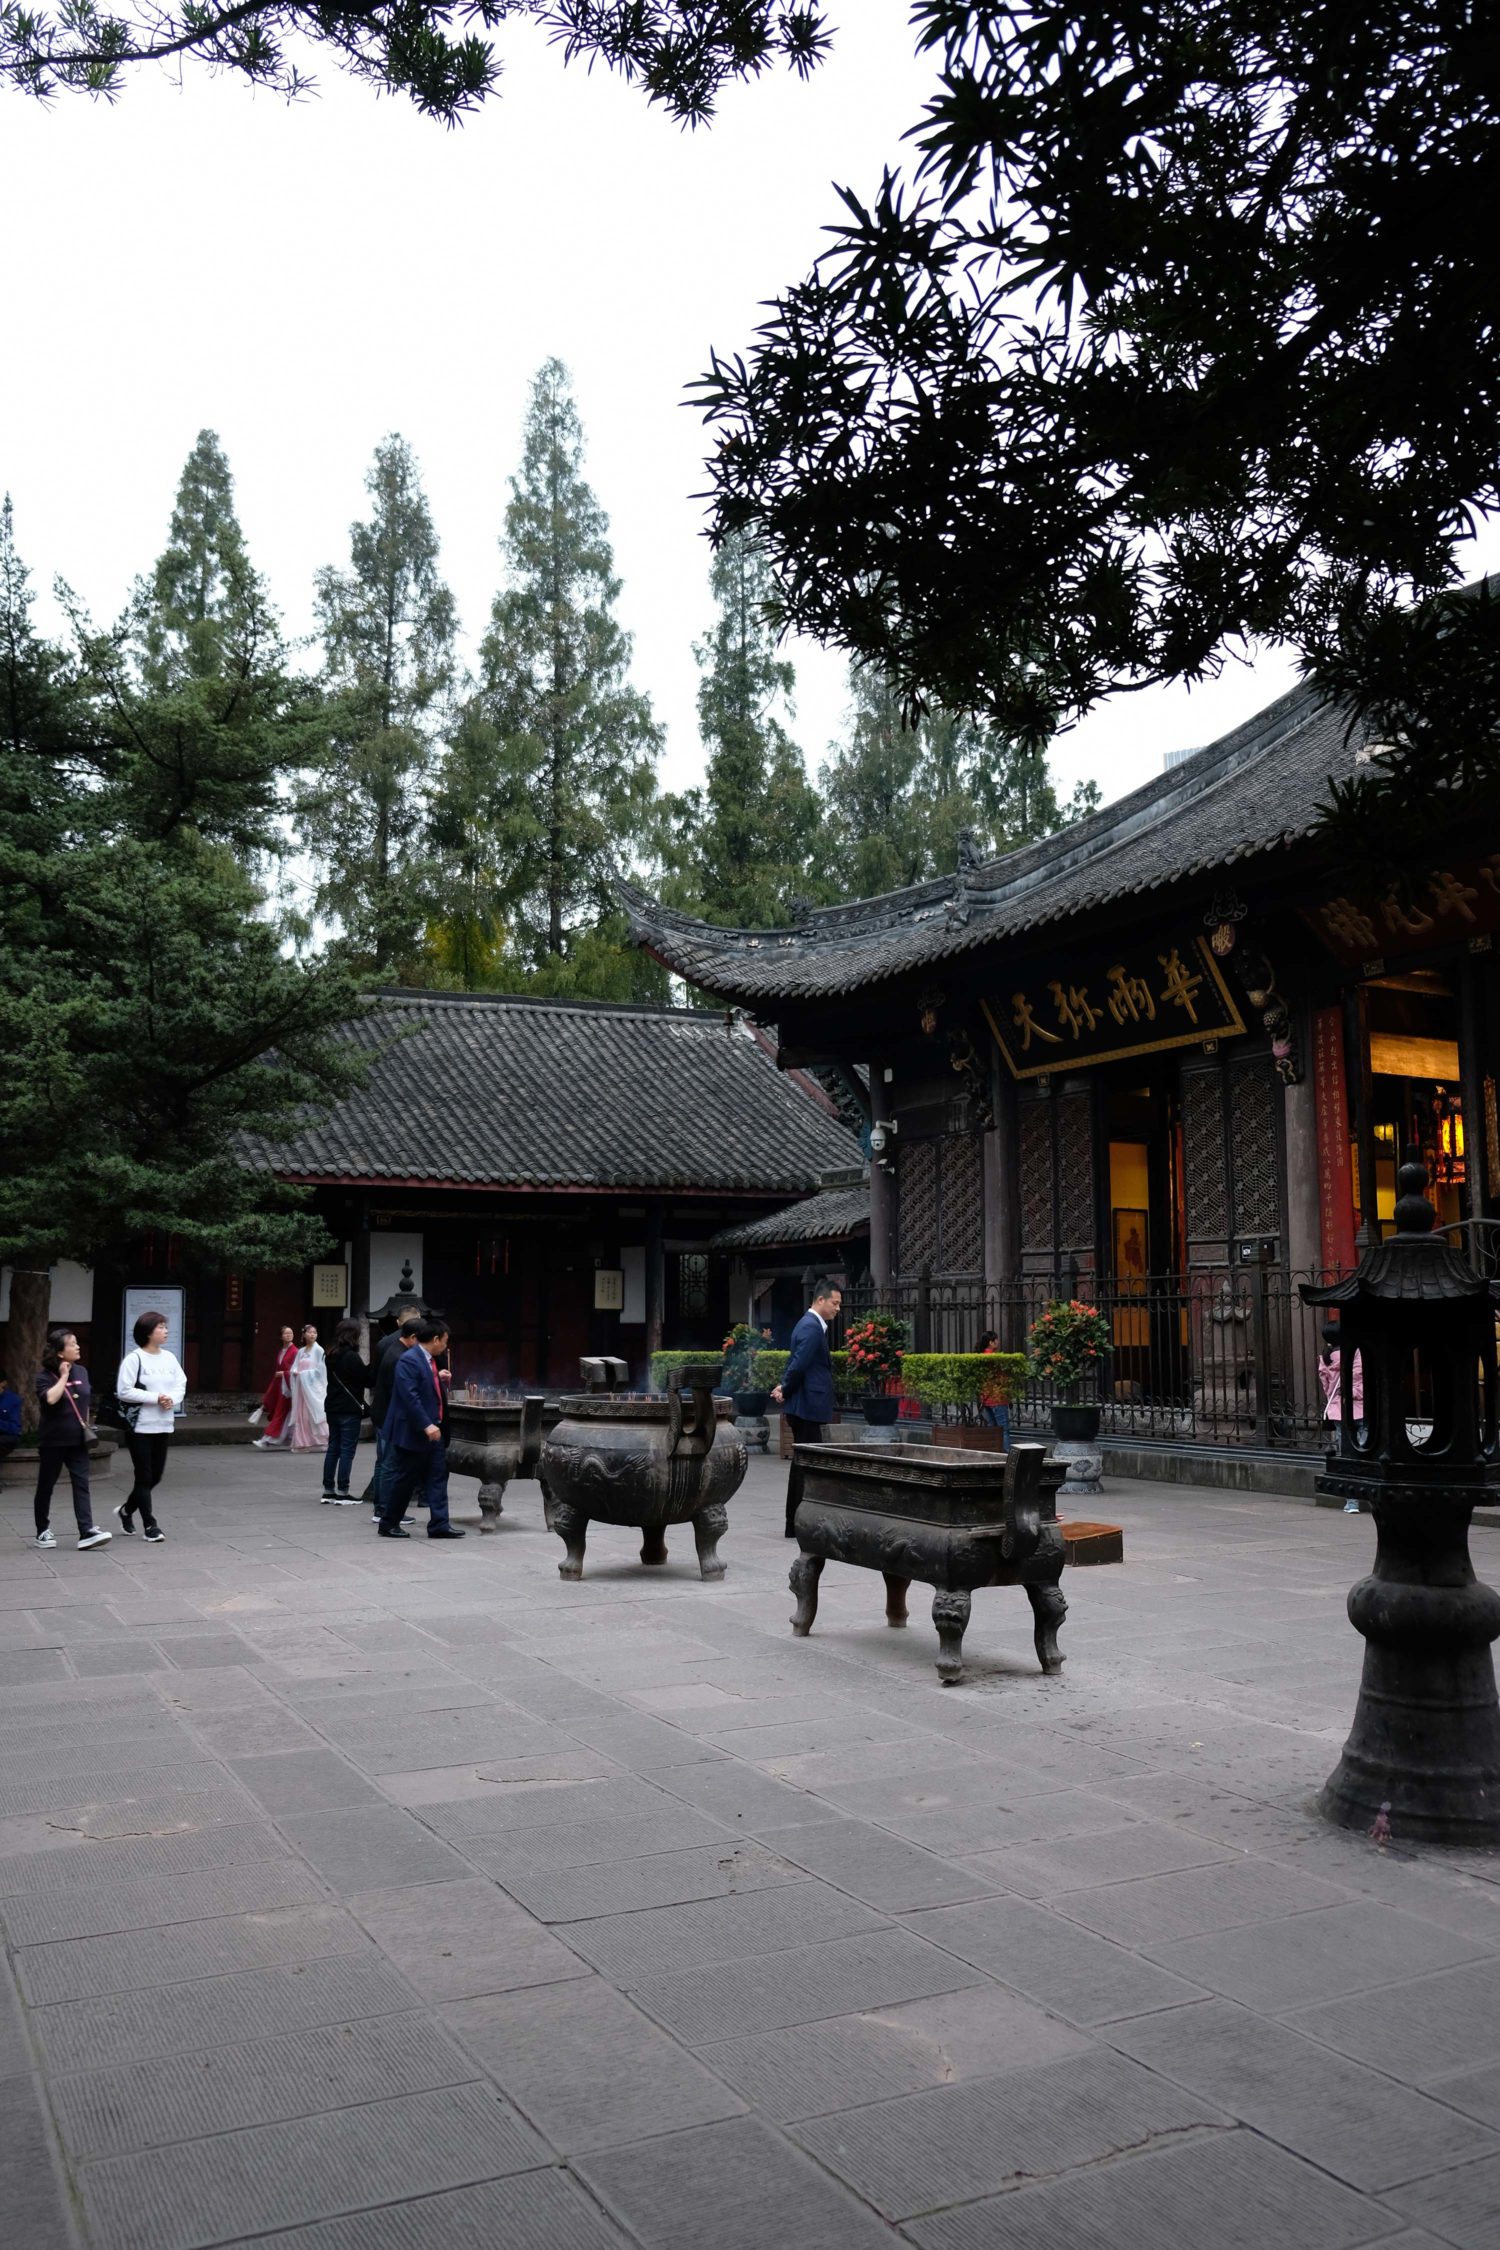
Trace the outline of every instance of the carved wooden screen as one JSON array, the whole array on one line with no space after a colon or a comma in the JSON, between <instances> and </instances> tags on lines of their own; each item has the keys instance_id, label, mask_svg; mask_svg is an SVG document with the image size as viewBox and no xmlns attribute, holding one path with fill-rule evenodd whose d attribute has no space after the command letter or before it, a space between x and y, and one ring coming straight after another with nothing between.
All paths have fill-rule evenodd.
<instances>
[{"instance_id":1,"label":"carved wooden screen","mask_svg":"<svg viewBox=\"0 0 1500 2250\"><path fill-rule=\"evenodd\" d=\"M953 1135L938 1144L941 1154L940 1195L940 1271L950 1275L979 1275L984 1267L982 1158L978 1134Z\"/></svg>"},{"instance_id":2,"label":"carved wooden screen","mask_svg":"<svg viewBox=\"0 0 1500 2250\"><path fill-rule=\"evenodd\" d=\"M902 1277L914 1277L925 1267L933 1269L937 1254L938 1168L938 1143L932 1139L898 1142L898 1264Z\"/></svg>"},{"instance_id":3,"label":"carved wooden screen","mask_svg":"<svg viewBox=\"0 0 1500 2250\"><path fill-rule=\"evenodd\" d=\"M1026 1270L1034 1273L1058 1269L1070 1257L1090 1265L1096 1251L1095 1146L1093 1092L1084 1088L1020 1104L1018 1111L1018 1192L1022 1259Z\"/></svg>"},{"instance_id":4,"label":"carved wooden screen","mask_svg":"<svg viewBox=\"0 0 1500 2250\"><path fill-rule=\"evenodd\" d=\"M1022 1253L1051 1252L1054 1242L1054 1178L1051 1103L1045 1098L1021 1103L1018 1115L1020 1234Z\"/></svg>"},{"instance_id":5,"label":"carved wooden screen","mask_svg":"<svg viewBox=\"0 0 1500 2250\"><path fill-rule=\"evenodd\" d=\"M1181 1084L1185 1226L1190 1264L1219 1263L1228 1255L1229 1217L1228 1171L1226 1162L1224 1089L1221 1069L1217 1066L1184 1071Z\"/></svg>"},{"instance_id":6,"label":"carved wooden screen","mask_svg":"<svg viewBox=\"0 0 1500 2250\"><path fill-rule=\"evenodd\" d=\"M977 1275L983 1271L983 1208L982 1159L978 1135L954 1134L900 1143L899 1159L898 1265L902 1278L914 1279L924 1267L933 1275Z\"/></svg>"},{"instance_id":7,"label":"carved wooden screen","mask_svg":"<svg viewBox=\"0 0 1500 2250\"><path fill-rule=\"evenodd\" d=\"M1262 1061L1233 1066L1230 1072L1230 1153L1234 1231L1239 1238L1277 1237L1281 1234L1280 1153L1278 1127L1278 1085L1269 1065Z\"/></svg>"},{"instance_id":8,"label":"carved wooden screen","mask_svg":"<svg viewBox=\"0 0 1500 2250\"><path fill-rule=\"evenodd\" d=\"M1057 1243L1064 1253L1092 1253L1095 1243L1093 1096L1087 1089L1058 1097L1056 1104Z\"/></svg>"}]
</instances>

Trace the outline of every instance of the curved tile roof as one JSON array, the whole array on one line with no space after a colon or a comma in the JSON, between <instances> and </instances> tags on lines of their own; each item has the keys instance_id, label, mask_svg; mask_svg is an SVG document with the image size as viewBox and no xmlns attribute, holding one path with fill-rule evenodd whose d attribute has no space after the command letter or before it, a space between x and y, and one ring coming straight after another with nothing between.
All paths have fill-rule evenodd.
<instances>
[{"instance_id":1,"label":"curved tile roof","mask_svg":"<svg viewBox=\"0 0 1500 2250\"><path fill-rule=\"evenodd\" d=\"M723 1229L711 1238L711 1246L720 1249L743 1249L822 1241L840 1241L868 1231L870 1223L870 1192L867 1184L824 1190L809 1198L762 1217Z\"/></svg>"},{"instance_id":2,"label":"curved tile roof","mask_svg":"<svg viewBox=\"0 0 1500 2250\"><path fill-rule=\"evenodd\" d=\"M1342 714L1308 687L1299 687L1217 742L1074 826L985 865L875 898L812 912L795 930L722 930L661 906L630 885L619 885L635 939L690 982L767 1012L777 1003L849 993L1120 899L1303 840L1314 831L1329 779L1353 773L1359 741Z\"/></svg>"},{"instance_id":3,"label":"curved tile roof","mask_svg":"<svg viewBox=\"0 0 1500 2250\"><path fill-rule=\"evenodd\" d=\"M343 1034L372 1057L367 1083L314 1124L254 1157L286 1177L542 1190L665 1189L797 1196L858 1151L849 1129L798 1081L779 1071L767 1043L719 1013L493 996L397 991L383 994Z\"/></svg>"}]
</instances>

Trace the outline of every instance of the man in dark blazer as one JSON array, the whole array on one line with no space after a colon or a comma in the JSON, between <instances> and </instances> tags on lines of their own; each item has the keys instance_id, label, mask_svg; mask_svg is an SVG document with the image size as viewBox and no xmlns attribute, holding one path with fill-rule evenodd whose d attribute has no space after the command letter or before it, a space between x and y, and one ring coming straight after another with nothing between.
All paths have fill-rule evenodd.
<instances>
[{"instance_id":1,"label":"man in dark blazer","mask_svg":"<svg viewBox=\"0 0 1500 2250\"><path fill-rule=\"evenodd\" d=\"M418 1491L424 1492L429 1515L428 1538L454 1539L464 1537L463 1531L449 1522L446 1449L447 1411L446 1388L436 1363L448 1344L447 1326L432 1319L418 1325L416 1346L396 1359L389 1406L384 1423L385 1453L381 1485L382 1510L378 1528L380 1537L409 1537L400 1524L408 1503Z\"/></svg>"},{"instance_id":2,"label":"man in dark blazer","mask_svg":"<svg viewBox=\"0 0 1500 2250\"><path fill-rule=\"evenodd\" d=\"M799 1320L793 1332L790 1356L780 1384L771 1392L790 1422L794 1442L826 1442L836 1407L828 1334L841 1306L841 1287L825 1277L815 1284L810 1308ZM795 1537L793 1524L802 1489L802 1471L794 1456L788 1480L784 1536Z\"/></svg>"},{"instance_id":3,"label":"man in dark blazer","mask_svg":"<svg viewBox=\"0 0 1500 2250\"><path fill-rule=\"evenodd\" d=\"M375 1436L375 1463L369 1483L361 1498L372 1505L377 1520L381 1512L381 1482L385 1456L384 1424L389 1408L396 1364L400 1356L416 1346L416 1334L421 1316L414 1311L403 1316L396 1328L380 1338L371 1355L373 1381L369 1412Z\"/></svg>"}]
</instances>

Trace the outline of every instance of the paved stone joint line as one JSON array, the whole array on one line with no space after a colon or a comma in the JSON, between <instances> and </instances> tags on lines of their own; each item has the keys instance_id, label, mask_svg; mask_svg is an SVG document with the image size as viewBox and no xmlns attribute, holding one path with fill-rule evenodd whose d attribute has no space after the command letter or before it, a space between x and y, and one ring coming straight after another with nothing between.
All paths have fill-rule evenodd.
<instances>
[{"instance_id":1,"label":"paved stone joint line","mask_svg":"<svg viewBox=\"0 0 1500 2250\"><path fill-rule=\"evenodd\" d=\"M1037 1674L1025 1604L977 1596L962 1688L937 1687L924 1617L891 1634L866 1575L829 1566L813 1638L791 1638L778 1464L757 1460L731 1510L727 1581L704 1587L689 1549L643 1573L631 1537L596 1527L586 1580L562 1585L534 1486L512 1486L500 1537L453 1549L377 1546L362 1513L320 1510L313 1465L180 1447L167 1548L38 1555L13 1488L0 1505L0 2095L7 2123L0 2196L23 2250L287 2250L719 2250L1135 2246L1166 2250L1491 2248L1500 2200L1500 1855L1385 1849L1325 1827L1311 1803L1347 1732L1360 1662L1343 1597L1370 1557L1368 1522L1234 1495L1126 1485L1111 1496L1128 1563L1070 1577L1065 1673ZM1500 1542L1477 1533L1477 1568L1500 1576Z\"/></svg>"}]
</instances>

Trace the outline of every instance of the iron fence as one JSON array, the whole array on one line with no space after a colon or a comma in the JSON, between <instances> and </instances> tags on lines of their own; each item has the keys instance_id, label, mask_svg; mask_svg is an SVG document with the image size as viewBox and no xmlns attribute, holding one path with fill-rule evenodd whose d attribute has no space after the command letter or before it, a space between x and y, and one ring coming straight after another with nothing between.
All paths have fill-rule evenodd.
<instances>
[{"instance_id":1,"label":"iron fence","mask_svg":"<svg viewBox=\"0 0 1500 2250\"><path fill-rule=\"evenodd\" d=\"M986 1332L994 1331L1001 1351L1023 1352L1032 1323L1057 1298L1076 1298L1098 1309L1109 1322L1113 1347L1099 1385L1103 1433L1117 1440L1172 1441L1220 1446L1279 1447L1319 1453L1327 1446L1320 1313L1302 1303L1298 1283L1334 1279L1334 1275L1257 1265L1216 1267L1183 1275L1148 1275L1124 1283L1074 1270L986 1283L929 1279L847 1291L843 1309L844 1328L872 1309L893 1311L906 1322L911 1351L973 1352ZM1045 1424L1054 1400L1054 1386L1032 1377L1012 1393L1011 1416L1022 1427Z\"/></svg>"}]
</instances>

